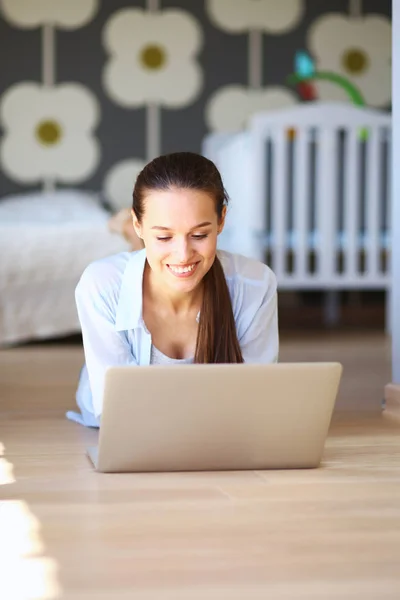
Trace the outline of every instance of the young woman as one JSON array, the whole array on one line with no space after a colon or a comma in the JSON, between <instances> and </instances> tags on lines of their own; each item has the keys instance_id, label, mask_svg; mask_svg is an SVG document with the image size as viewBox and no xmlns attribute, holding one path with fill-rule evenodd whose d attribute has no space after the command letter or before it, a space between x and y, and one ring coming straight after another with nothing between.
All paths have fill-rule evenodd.
<instances>
[{"instance_id":1,"label":"young woman","mask_svg":"<svg viewBox=\"0 0 400 600\"><path fill-rule=\"evenodd\" d=\"M94 262L86 268L76 289L76 303L82 330L85 358L76 397L81 413L69 412L67 417L88 426L99 427L101 418L104 377L107 367L113 365L131 365L203 363L271 363L278 359L278 330L276 278L267 265L245 257L217 250L217 237L224 226L227 198L219 172L213 163L200 155L185 152L161 156L149 163L138 176L133 193L132 221L135 232L143 242L145 249L117 254Z\"/></svg>"}]
</instances>

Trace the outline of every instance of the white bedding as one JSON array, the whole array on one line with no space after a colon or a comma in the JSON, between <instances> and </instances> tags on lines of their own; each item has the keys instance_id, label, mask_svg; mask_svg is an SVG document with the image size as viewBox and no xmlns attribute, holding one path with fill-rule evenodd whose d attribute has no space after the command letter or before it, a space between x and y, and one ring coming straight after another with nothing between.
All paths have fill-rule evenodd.
<instances>
[{"instance_id":1,"label":"white bedding","mask_svg":"<svg viewBox=\"0 0 400 600\"><path fill-rule=\"evenodd\" d=\"M101 206L98 196L87 192L72 190L61 190L47 194L41 193L7 197L0 200L0 345L79 332L80 328L75 306L74 293L75 287L85 267L92 261L105 256L130 249L129 244L119 235L108 230L109 213Z\"/></svg>"}]
</instances>

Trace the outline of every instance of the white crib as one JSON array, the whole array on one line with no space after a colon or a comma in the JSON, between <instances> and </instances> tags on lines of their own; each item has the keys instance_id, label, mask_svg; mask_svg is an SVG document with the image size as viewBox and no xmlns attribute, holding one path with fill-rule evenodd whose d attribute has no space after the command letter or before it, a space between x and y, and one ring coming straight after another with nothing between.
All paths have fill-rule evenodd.
<instances>
[{"instance_id":1,"label":"white crib","mask_svg":"<svg viewBox=\"0 0 400 600\"><path fill-rule=\"evenodd\" d=\"M220 246L267 262L276 273L280 289L304 290L317 289L332 291L362 289L384 289L390 302L390 248L391 116L387 113L353 106L349 104L316 102L252 116L246 131L223 136L211 134L204 140L203 153L216 162L220 170L231 201L225 232L221 235ZM331 320L335 320L335 303L331 304Z\"/></svg>"}]
</instances>

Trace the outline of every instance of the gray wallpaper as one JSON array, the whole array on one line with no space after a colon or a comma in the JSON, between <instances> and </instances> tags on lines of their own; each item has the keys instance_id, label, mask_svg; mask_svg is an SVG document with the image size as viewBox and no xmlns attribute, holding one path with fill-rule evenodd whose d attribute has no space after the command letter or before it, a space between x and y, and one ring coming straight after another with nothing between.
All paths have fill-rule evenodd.
<instances>
[{"instance_id":1,"label":"gray wallpaper","mask_svg":"<svg viewBox=\"0 0 400 600\"><path fill-rule=\"evenodd\" d=\"M110 197L116 207L124 204L127 187L131 187L135 171L155 154L183 150L200 151L202 139L208 131L239 128L253 110L306 100L296 88L288 84L287 76L294 71L296 51L307 51L318 68L335 70L350 65L346 77L363 92L367 105L390 109L390 87L387 70L390 63L390 35L391 1L385 0L53 0L54 14L42 8L44 4L34 0L0 0L0 197L12 193L66 186L101 191ZM316 54L312 34L322 16L329 17L323 35L327 41L326 56ZM343 98L343 90L316 81L314 87L319 99ZM210 106L214 96L228 86L236 86L236 91L228 93L210 119ZM105 39L114 18L114 64ZM164 21L167 8L183 11L176 20ZM143 27L138 16L119 11L142 8ZM73 85L67 93L57 91L65 83ZM163 67L171 69L162 80ZM153 19L147 31L148 14ZM344 28L335 16L345 20ZM147 60L147 74L142 68ZM111 83L107 84L107 68Z\"/></svg>"}]
</instances>

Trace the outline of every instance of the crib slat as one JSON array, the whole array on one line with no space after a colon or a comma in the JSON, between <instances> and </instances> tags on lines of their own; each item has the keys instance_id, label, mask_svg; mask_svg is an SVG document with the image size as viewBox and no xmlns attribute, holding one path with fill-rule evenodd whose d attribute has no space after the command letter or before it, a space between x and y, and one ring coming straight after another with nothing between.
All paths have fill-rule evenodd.
<instances>
[{"instance_id":1,"label":"crib slat","mask_svg":"<svg viewBox=\"0 0 400 600\"><path fill-rule=\"evenodd\" d=\"M238 237L240 234L240 252L247 256L251 250L251 242L253 238L251 228L250 216L246 210L248 203L245 202L246 179L248 171L247 164L246 139L246 134L243 132L234 136L225 145L219 163L220 171L223 178L224 184L230 198L230 202L228 208L226 222L226 231L221 234L229 238L229 245L228 249L233 252L238 251Z\"/></svg>"},{"instance_id":2,"label":"crib slat","mask_svg":"<svg viewBox=\"0 0 400 600\"><path fill-rule=\"evenodd\" d=\"M360 166L358 161L359 153L359 137L358 128L350 127L346 130L345 171L344 210L344 237L343 241L344 263L344 271L346 275L351 278L356 276L357 270L357 250L359 231L360 231L358 219L359 180Z\"/></svg>"},{"instance_id":3,"label":"crib slat","mask_svg":"<svg viewBox=\"0 0 400 600\"><path fill-rule=\"evenodd\" d=\"M379 263L380 275L390 280L386 287L385 302L386 306L385 311L385 331L393 335L398 322L394 315L394 304L392 296L393 277L397 276L392 271L393 248L394 244L392 243L393 237L392 229L397 229L392 224L392 220L394 216L392 193L392 185L393 181L392 172L392 154L393 150L392 127L385 127L385 140L387 147L385 176L387 185L385 198L383 199L384 203L384 233L387 238L387 242L386 251L384 257L385 259L382 265Z\"/></svg>"},{"instance_id":4,"label":"crib slat","mask_svg":"<svg viewBox=\"0 0 400 600\"><path fill-rule=\"evenodd\" d=\"M367 268L366 270L368 279L375 279L379 271L379 234L380 216L379 212L380 198L379 174L381 173L382 163L382 153L380 150L380 131L375 127L370 127L367 144L367 174L366 197L367 230L366 234L367 244L366 250L367 256Z\"/></svg>"},{"instance_id":5,"label":"crib slat","mask_svg":"<svg viewBox=\"0 0 400 600\"><path fill-rule=\"evenodd\" d=\"M305 277L307 269L307 249L308 233L307 229L310 191L310 162L309 145L310 135L309 130L303 127L296 127L294 170L294 188L295 192L294 211L294 233L295 237L294 248L295 259L294 264L294 271L295 277L300 278Z\"/></svg>"},{"instance_id":6,"label":"crib slat","mask_svg":"<svg viewBox=\"0 0 400 600\"><path fill-rule=\"evenodd\" d=\"M289 177L287 161L285 160L286 132L284 128L271 129L271 135L273 147L273 169L271 218L272 222L272 256L273 262L272 267L276 275L279 283L280 278L284 276L285 268L285 252L286 248L285 239L285 219L287 212L287 184Z\"/></svg>"},{"instance_id":7,"label":"crib slat","mask_svg":"<svg viewBox=\"0 0 400 600\"><path fill-rule=\"evenodd\" d=\"M392 143L392 128L385 128L385 134L387 143L386 171L385 175L387 183L387 189L385 201L385 211L386 223L385 232L388 237L388 246L386 256L387 256L385 273L390 275L392 270L392 237L391 239L392 221L392 152L393 148Z\"/></svg>"},{"instance_id":8,"label":"crib slat","mask_svg":"<svg viewBox=\"0 0 400 600\"><path fill-rule=\"evenodd\" d=\"M247 212L247 217L243 215L244 220L242 227L239 231L242 237L243 227L248 226L250 235L252 239L251 244L251 249L248 253L249 256L264 262L266 251L265 236L267 229L267 202L268 174L266 168L266 158L267 154L266 143L267 133L262 131L257 127L252 126L250 132L247 149L248 159L246 168L247 172L244 179L245 183L242 192L241 204L243 205L243 210ZM243 171L243 166L235 163L234 167Z\"/></svg>"},{"instance_id":9,"label":"crib slat","mask_svg":"<svg viewBox=\"0 0 400 600\"><path fill-rule=\"evenodd\" d=\"M327 283L331 282L334 286L335 280L336 246L335 248L336 226L338 170L336 157L336 130L326 125L319 127L317 138L316 181L316 213L317 247L316 275Z\"/></svg>"}]
</instances>

